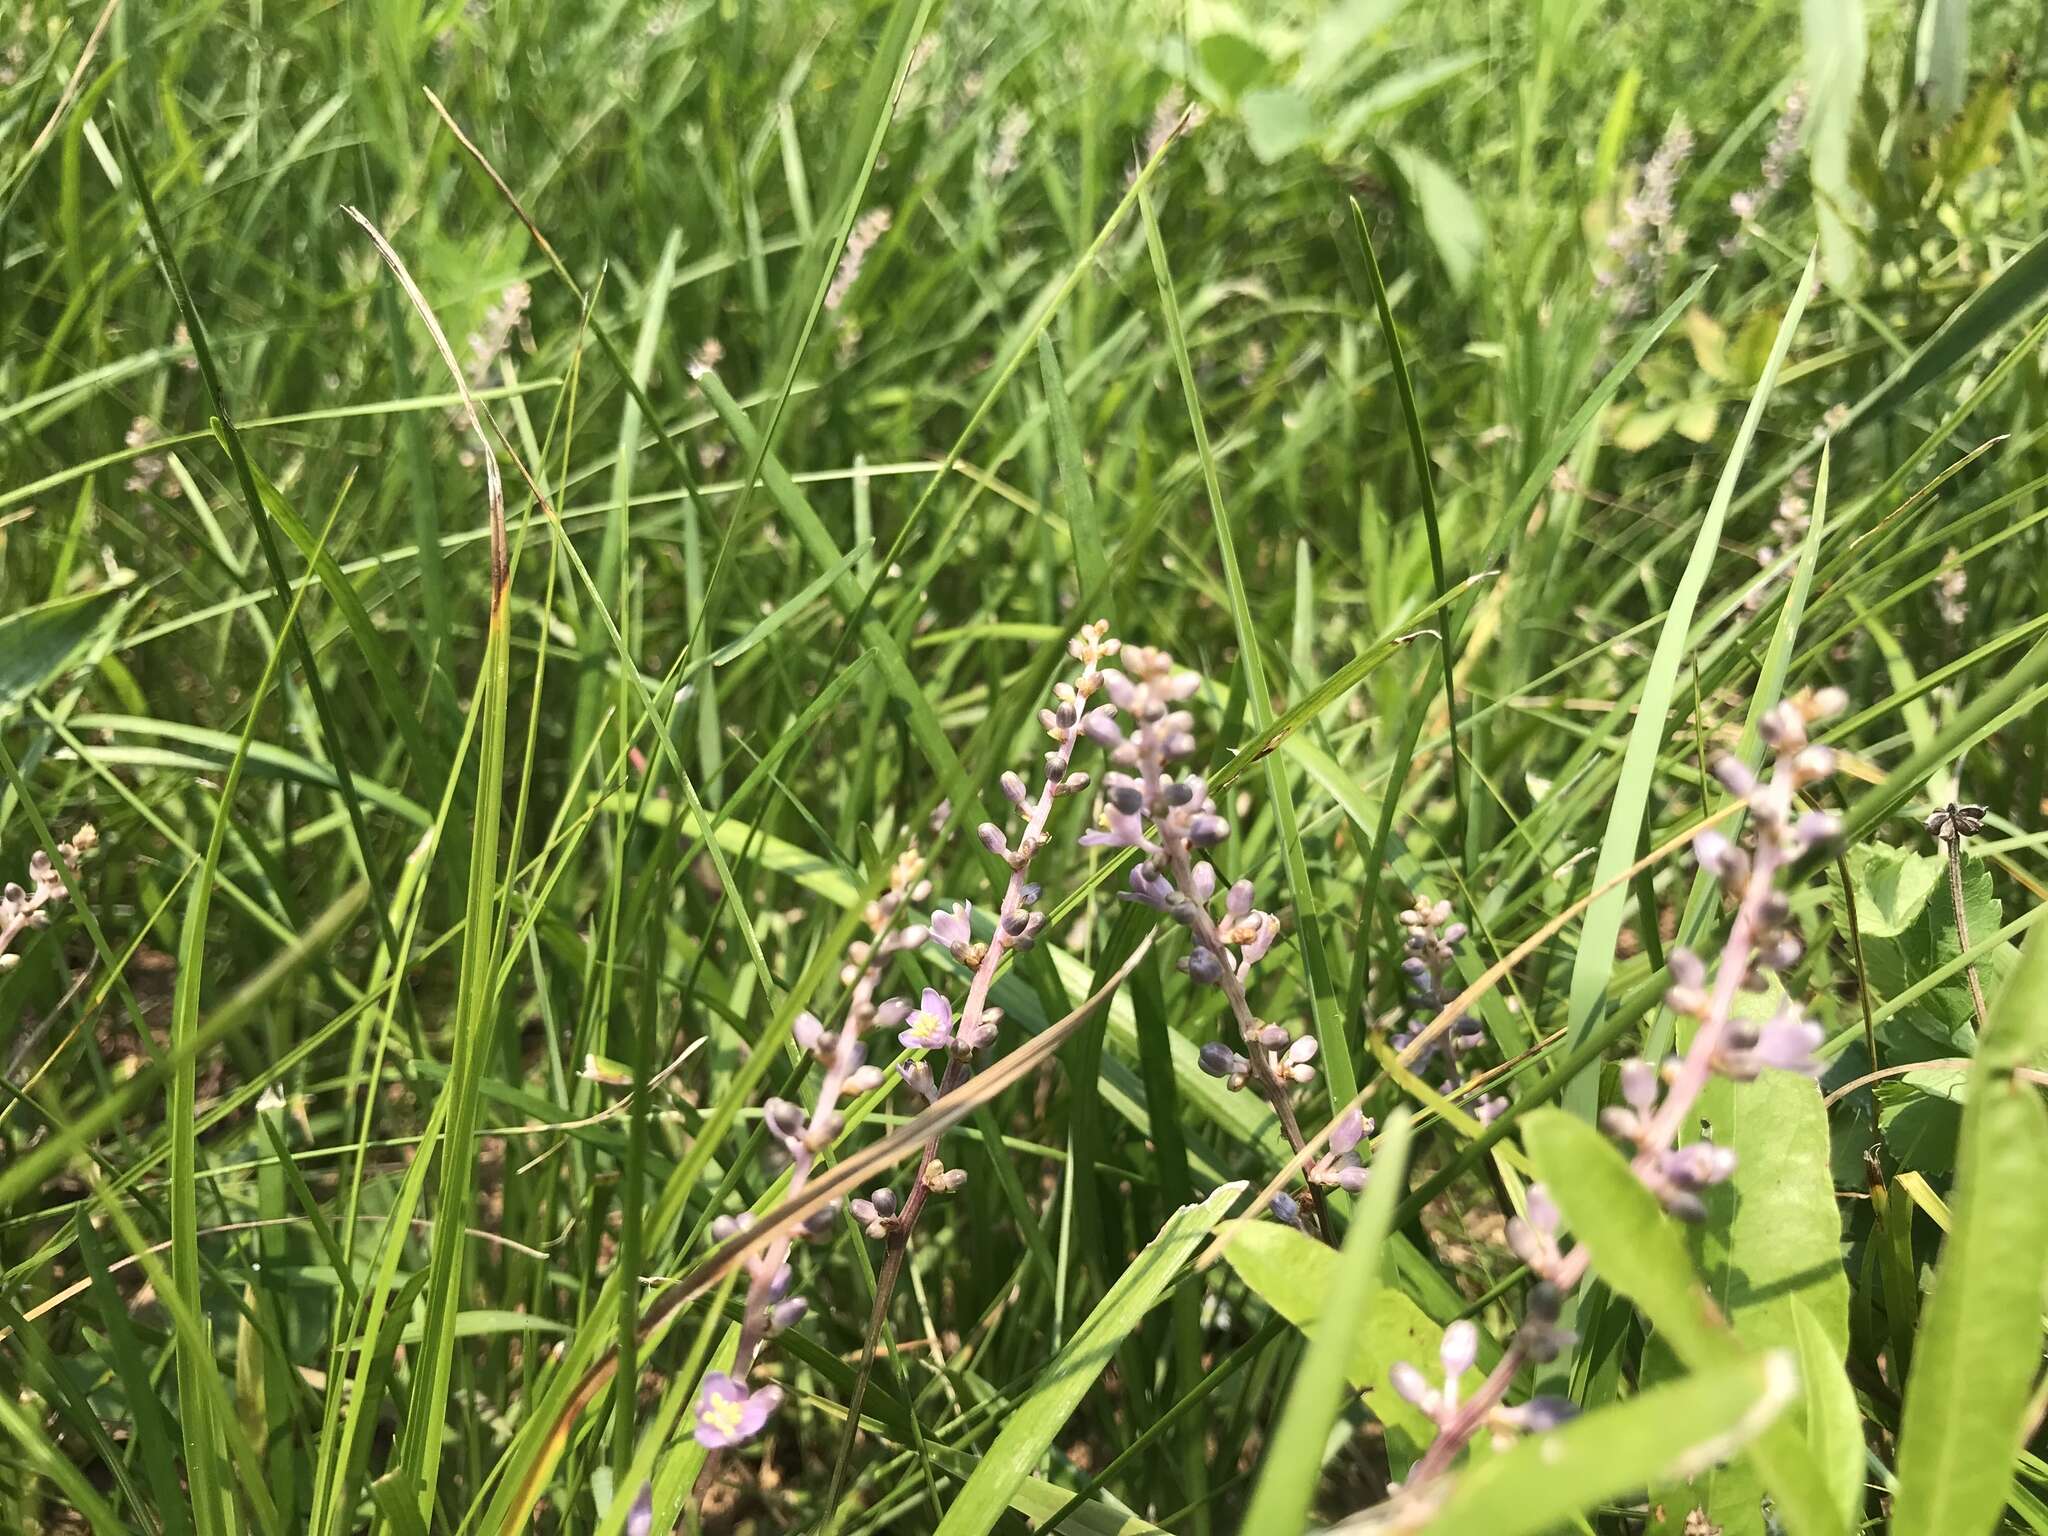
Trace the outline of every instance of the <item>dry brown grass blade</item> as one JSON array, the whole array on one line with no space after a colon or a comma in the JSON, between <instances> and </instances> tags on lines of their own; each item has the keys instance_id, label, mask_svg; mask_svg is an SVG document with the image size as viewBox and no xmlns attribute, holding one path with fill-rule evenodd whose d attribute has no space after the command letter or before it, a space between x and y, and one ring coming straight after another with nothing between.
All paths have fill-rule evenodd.
<instances>
[{"instance_id":1,"label":"dry brown grass blade","mask_svg":"<svg viewBox=\"0 0 2048 1536\"><path fill-rule=\"evenodd\" d=\"M29 147L17 170L24 170L34 162L47 145L78 93L105 32L120 4L120 0L108 0L99 17L62 91L51 115Z\"/></svg>"},{"instance_id":2,"label":"dry brown grass blade","mask_svg":"<svg viewBox=\"0 0 2048 1536\"><path fill-rule=\"evenodd\" d=\"M482 446L487 485L491 551L491 600L494 613L499 609L509 577L509 556L502 480L495 449L465 375L439 321L403 261L378 228L354 206L345 204L343 210L369 235L427 329L454 383L472 430ZM538 499L544 500L521 464L519 470Z\"/></svg>"},{"instance_id":3,"label":"dry brown grass blade","mask_svg":"<svg viewBox=\"0 0 2048 1536\"><path fill-rule=\"evenodd\" d=\"M536 223L526 211L514 192L477 145L456 121L446 106L431 88L423 87L423 91L433 108L464 150L468 152L495 185L507 203L558 273L568 280L567 269ZM570 279L571 291L579 291L576 284Z\"/></svg>"},{"instance_id":4,"label":"dry brown grass blade","mask_svg":"<svg viewBox=\"0 0 2048 1536\"><path fill-rule=\"evenodd\" d=\"M1603 896L1689 845L1697 835L1738 813L1745 804L1737 799L1683 830L1562 911L1499 960L1441 1009L1437 1016L1414 1037L1397 1058L1404 1067L1411 1064L1452 1027L1453 1023L1509 972ZM1361 1107L1377 1083L1369 1083L1346 1104L1337 1107L1322 1130L1308 1138L1303 1148L1285 1161L1253 1202L1252 1210L1265 1210L1274 1195L1320 1154L1334 1128L1351 1109ZM1229 1241L1229 1232L1219 1232L1197 1263L1198 1270L1213 1264Z\"/></svg>"}]
</instances>

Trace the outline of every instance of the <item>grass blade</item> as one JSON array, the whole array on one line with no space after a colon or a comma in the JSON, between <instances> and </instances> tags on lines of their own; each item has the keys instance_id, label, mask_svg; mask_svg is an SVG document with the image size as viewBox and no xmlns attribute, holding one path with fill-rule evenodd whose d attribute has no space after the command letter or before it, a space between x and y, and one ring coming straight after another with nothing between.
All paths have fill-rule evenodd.
<instances>
[{"instance_id":1,"label":"grass blade","mask_svg":"<svg viewBox=\"0 0 2048 1536\"><path fill-rule=\"evenodd\" d=\"M2037 1062L2048 1048L2048 930L2036 930L2025 944L2020 965L2001 990L1972 1064L1959 1141L1952 1221L1925 1308L1901 1423L1898 1465L1899 1489L1890 1528L1902 1536L1938 1532L1969 1536L1997 1528L2013 1478L2013 1460L2027 1427L2029 1396L2042 1341L2041 1289L2048 1274L2048 1205L2031 1196L2048 1178L2048 1113L2037 1088L2014 1078L2015 1069Z\"/></svg>"}]
</instances>

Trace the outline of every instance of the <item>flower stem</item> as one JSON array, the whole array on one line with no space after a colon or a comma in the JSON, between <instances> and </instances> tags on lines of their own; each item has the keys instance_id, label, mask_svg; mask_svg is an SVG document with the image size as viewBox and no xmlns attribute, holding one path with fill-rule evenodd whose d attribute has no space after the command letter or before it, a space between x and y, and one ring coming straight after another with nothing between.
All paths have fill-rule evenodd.
<instances>
[{"instance_id":1,"label":"flower stem","mask_svg":"<svg viewBox=\"0 0 2048 1536\"><path fill-rule=\"evenodd\" d=\"M1971 945L1966 915L1963 882L1962 839L1959 833L1943 839L1947 851L1949 886L1960 954L1967 955ZM1966 973L1977 1026L1980 1033L1988 1026L1988 1011L1976 965L1973 961L1966 964Z\"/></svg>"}]
</instances>

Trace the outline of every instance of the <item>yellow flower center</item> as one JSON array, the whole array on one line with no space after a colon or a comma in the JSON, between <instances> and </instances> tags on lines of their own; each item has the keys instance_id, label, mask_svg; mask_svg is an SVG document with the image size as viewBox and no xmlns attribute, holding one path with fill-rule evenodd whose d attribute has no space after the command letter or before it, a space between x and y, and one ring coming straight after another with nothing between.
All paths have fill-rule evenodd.
<instances>
[{"instance_id":1,"label":"yellow flower center","mask_svg":"<svg viewBox=\"0 0 2048 1536\"><path fill-rule=\"evenodd\" d=\"M735 1398L714 1396L709 1404L702 1410L701 1419L709 1428L726 1435L737 1433L742 1421L744 1409L741 1401Z\"/></svg>"}]
</instances>

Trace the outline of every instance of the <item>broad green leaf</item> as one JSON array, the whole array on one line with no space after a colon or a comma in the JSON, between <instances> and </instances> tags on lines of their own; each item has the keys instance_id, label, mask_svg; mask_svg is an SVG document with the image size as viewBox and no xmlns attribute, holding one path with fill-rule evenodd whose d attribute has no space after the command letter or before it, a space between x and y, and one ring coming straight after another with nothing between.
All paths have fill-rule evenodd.
<instances>
[{"instance_id":1,"label":"broad green leaf","mask_svg":"<svg viewBox=\"0 0 2048 1536\"><path fill-rule=\"evenodd\" d=\"M1942 855L1895 854L1892 850L1872 847L1852 850L1847 860L1856 888L1866 970L1878 1003L1899 997L1960 955L1953 900ZM1885 1056L1892 1061L1907 1061L1969 1054L1975 1034L1975 1013L1966 975L1961 972L1925 992L1881 1026ZM1966 855L1963 876L1964 914L1973 944L1997 934L2004 914L1985 864ZM2004 945L1977 968L1988 996L2010 966L2013 950ZM1891 909L1892 915L1912 914L1892 932L1886 933L1887 867L1898 865L1898 894ZM1867 894L1880 904L1876 931L1865 917ZM1913 905L1912 889L1924 880L1930 887ZM1838 887L1840 876L1830 873L1831 884Z\"/></svg>"},{"instance_id":2,"label":"broad green leaf","mask_svg":"<svg viewBox=\"0 0 2048 1536\"><path fill-rule=\"evenodd\" d=\"M1239 109L1244 119L1248 145L1261 162L1271 164L1310 141L1316 131L1316 113L1309 99L1290 86L1249 91L1241 100Z\"/></svg>"},{"instance_id":3,"label":"broad green leaf","mask_svg":"<svg viewBox=\"0 0 2048 1536\"><path fill-rule=\"evenodd\" d=\"M1429 1420L1390 1388L1387 1377L1395 1362L1405 1360L1425 1367L1437 1359L1444 1330L1405 1293L1389 1283L1370 1295L1362 1327L1353 1335L1346 1371L1348 1380L1363 1394L1365 1405L1388 1430L1389 1452L1398 1472L1405 1470L1425 1449L1434 1432ZM1247 1221L1230 1226L1223 1255L1247 1286L1278 1313L1305 1333L1313 1333L1332 1296L1338 1261L1337 1252L1296 1229L1269 1221ZM1461 1390L1469 1392L1484 1378L1483 1363L1498 1352L1482 1342L1482 1364L1475 1364L1461 1380Z\"/></svg>"},{"instance_id":4,"label":"broad green leaf","mask_svg":"<svg viewBox=\"0 0 2048 1536\"><path fill-rule=\"evenodd\" d=\"M1300 1531L1307 1520L1320 1475L1323 1448L1342 1409L1345 1384L1362 1323L1378 1292L1377 1273L1396 1202L1404 1188L1411 1129L1411 1115L1400 1109L1380 1138L1373 1157L1374 1175L1355 1214L1331 1278L1326 1307L1313 1330L1273 1434L1244 1521L1244 1530L1284 1535Z\"/></svg>"},{"instance_id":5,"label":"broad green leaf","mask_svg":"<svg viewBox=\"0 0 2048 1536\"><path fill-rule=\"evenodd\" d=\"M2035 1086L2015 1080L2014 1071L2048 1049L2048 934L2036 929L2026 944L2017 970L1999 991L1973 1064L1961 1133L1952 1220L1923 1313L1912 1375L1907 1384L1897 1467L1900 1486L1890 1529L1902 1535L1972 1536L1995 1529L2007 1498L2041 1348L2043 1282L2048 1273L2048 1203L2037 1197L2048 1180L2048 1109Z\"/></svg>"},{"instance_id":6,"label":"broad green leaf","mask_svg":"<svg viewBox=\"0 0 2048 1536\"><path fill-rule=\"evenodd\" d=\"M1234 98L1268 79L1272 69L1271 59L1255 42L1235 32L1218 31L1203 37L1196 47L1196 56L1202 68L1226 98Z\"/></svg>"},{"instance_id":7,"label":"broad green leaf","mask_svg":"<svg viewBox=\"0 0 2048 1536\"><path fill-rule=\"evenodd\" d=\"M1797 1394L1798 1378L1791 1355L1776 1351L1760 1358L1727 1362L1589 1413L1549 1433L1528 1437L1463 1474L1426 1528L1434 1536L1534 1536L1568 1527L1573 1517L1667 1477L1678 1476L1734 1455L1781 1416Z\"/></svg>"},{"instance_id":8,"label":"broad green leaf","mask_svg":"<svg viewBox=\"0 0 2048 1536\"><path fill-rule=\"evenodd\" d=\"M946 1512L937 1536L981 1536L991 1531L1121 1343L1173 1281L1192 1252L1247 1186L1241 1182L1223 1185L1201 1203L1180 1208L1125 1271L1022 1397Z\"/></svg>"},{"instance_id":9,"label":"broad green leaf","mask_svg":"<svg viewBox=\"0 0 2048 1536\"><path fill-rule=\"evenodd\" d=\"M95 662L111 643L128 604L122 583L0 614L0 713L7 713L75 666Z\"/></svg>"},{"instance_id":10,"label":"broad green leaf","mask_svg":"<svg viewBox=\"0 0 2048 1536\"><path fill-rule=\"evenodd\" d=\"M1954 1171L1967 1073L1963 1068L1934 1066L1875 1084L1872 1090L1877 1104L1878 1124L1887 1152L1901 1170L1946 1178Z\"/></svg>"},{"instance_id":11,"label":"broad green leaf","mask_svg":"<svg viewBox=\"0 0 2048 1536\"><path fill-rule=\"evenodd\" d=\"M1863 1498L1866 1456L1860 1407L1847 1375L1842 1351L1826 1326L1803 1297L1794 1296L1789 1304L1801 1385L1804 1435L1831 1490L1842 1504L1849 1529L1856 1529Z\"/></svg>"},{"instance_id":12,"label":"broad green leaf","mask_svg":"<svg viewBox=\"0 0 2048 1536\"><path fill-rule=\"evenodd\" d=\"M1854 291L1860 279L1862 266L1861 232L1854 225L1862 202L1849 173L1850 139L1863 86L1867 48L1863 0L1802 0L1804 66L1809 98L1805 122L1806 144L1826 277L1831 284Z\"/></svg>"},{"instance_id":13,"label":"broad green leaf","mask_svg":"<svg viewBox=\"0 0 2048 1536\"><path fill-rule=\"evenodd\" d=\"M1841 1261L1841 1225L1830 1167L1830 1130L1816 1082L1794 1074L1769 1071L1751 1083L1714 1080L1702 1094L1681 1140L1709 1136L1737 1152L1734 1177L1707 1193L1707 1218L1686 1233L1711 1297L1744 1345L1753 1351L1786 1350L1816 1369L1802 1372L1805 1420L1837 1424L1845 1412L1853 1422L1857 1408L1843 1368L1849 1337L1847 1276ZM1652 1529L1682 1532L1687 1511L1698 1507L1729 1536L1764 1536L1762 1489L1752 1465L1740 1463L1708 1470L1689 1488L1662 1491L1667 1520ZM1861 1467L1826 1458L1814 1447L1841 1520L1851 1520L1861 1480ZM1782 1001L1776 989L1739 1000L1737 1013L1767 1018ZM1802 1347L1802 1328L1818 1335L1818 1346ZM1677 1374L1665 1353L1665 1372Z\"/></svg>"},{"instance_id":14,"label":"broad green leaf","mask_svg":"<svg viewBox=\"0 0 2048 1536\"><path fill-rule=\"evenodd\" d=\"M1394 144L1387 151L1415 200L1417 210L1455 291L1464 292L1485 252L1487 234L1484 216L1467 188L1446 166L1425 152L1408 145Z\"/></svg>"},{"instance_id":15,"label":"broad green leaf","mask_svg":"<svg viewBox=\"0 0 2048 1536\"><path fill-rule=\"evenodd\" d=\"M1897 937L1913 925L1930 896L1943 879L1945 862L1939 855L1925 855L1883 845L1864 844L1849 850L1844 857L1856 896L1858 925L1864 940Z\"/></svg>"},{"instance_id":16,"label":"broad green leaf","mask_svg":"<svg viewBox=\"0 0 2048 1536\"><path fill-rule=\"evenodd\" d=\"M1595 1129L1562 1110L1545 1109L1528 1116L1522 1133L1532 1161L1563 1214L1568 1229L1590 1249L1600 1278L1639 1307L1662 1339L1683 1364L1696 1372L1749 1354L1699 1275L1679 1227L1635 1176L1622 1154ZM1791 1536L1840 1536L1847 1530L1822 1471L1795 1426L1787 1421L1763 1431L1748 1448L1760 1481L1773 1500L1780 1523Z\"/></svg>"}]
</instances>

